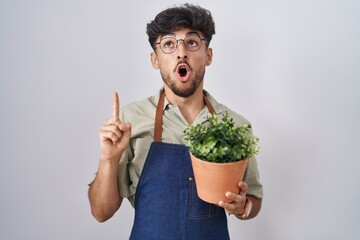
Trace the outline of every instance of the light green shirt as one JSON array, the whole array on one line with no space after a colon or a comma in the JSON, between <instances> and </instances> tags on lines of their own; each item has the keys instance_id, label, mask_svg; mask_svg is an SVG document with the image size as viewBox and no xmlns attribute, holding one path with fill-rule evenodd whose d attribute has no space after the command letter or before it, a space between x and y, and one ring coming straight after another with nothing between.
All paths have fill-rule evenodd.
<instances>
[{"instance_id":1,"label":"light green shirt","mask_svg":"<svg viewBox=\"0 0 360 240\"><path fill-rule=\"evenodd\" d=\"M156 95L137 102L132 103L123 107L121 114L121 118L123 122L130 122L132 127L132 135L129 146L122 156L119 164L118 175L118 186L121 197L128 198L131 204L134 205L134 198L140 175L144 165L151 144L154 138L154 129L156 108L161 90ZM162 142L177 144L185 144L184 134L184 130L188 124L182 115L178 107L169 103L165 97L163 120ZM263 193L261 184L259 180L259 176L256 159L254 157L248 161L247 169L245 173L244 180L248 185L248 194L261 198ZM208 98L217 114L221 114L225 111L229 112L230 117L232 117L237 125L245 123L249 123L246 119L232 111L224 105L220 104L208 93L206 93ZM209 114L207 107L204 107L195 120L193 124L204 122Z\"/></svg>"}]
</instances>

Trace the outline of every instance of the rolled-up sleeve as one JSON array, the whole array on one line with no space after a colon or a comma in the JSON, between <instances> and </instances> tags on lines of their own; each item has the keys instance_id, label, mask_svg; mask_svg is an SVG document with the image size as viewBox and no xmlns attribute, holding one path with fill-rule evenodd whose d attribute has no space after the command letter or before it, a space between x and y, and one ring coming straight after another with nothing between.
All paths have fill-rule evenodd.
<instances>
[{"instance_id":1,"label":"rolled-up sleeve","mask_svg":"<svg viewBox=\"0 0 360 240\"><path fill-rule=\"evenodd\" d=\"M258 198L262 198L263 196L263 187L260 181L258 166L257 161L255 157L248 159L248 161L246 171L244 176L244 180L248 185L248 189L247 193L248 195L252 195Z\"/></svg>"}]
</instances>

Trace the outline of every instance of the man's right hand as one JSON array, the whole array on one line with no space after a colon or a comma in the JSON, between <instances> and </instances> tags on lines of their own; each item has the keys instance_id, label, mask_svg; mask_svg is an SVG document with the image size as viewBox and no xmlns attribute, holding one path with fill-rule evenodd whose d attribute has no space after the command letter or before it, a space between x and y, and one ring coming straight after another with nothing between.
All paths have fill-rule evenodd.
<instances>
[{"instance_id":1,"label":"man's right hand","mask_svg":"<svg viewBox=\"0 0 360 240\"><path fill-rule=\"evenodd\" d=\"M119 115L120 110L119 103L119 98L117 92L114 92L112 117L108 120L101 126L99 134L101 155L100 158L101 161L119 161L122 154L126 148L129 144L131 133L131 127L130 123L125 123L121 122Z\"/></svg>"}]
</instances>

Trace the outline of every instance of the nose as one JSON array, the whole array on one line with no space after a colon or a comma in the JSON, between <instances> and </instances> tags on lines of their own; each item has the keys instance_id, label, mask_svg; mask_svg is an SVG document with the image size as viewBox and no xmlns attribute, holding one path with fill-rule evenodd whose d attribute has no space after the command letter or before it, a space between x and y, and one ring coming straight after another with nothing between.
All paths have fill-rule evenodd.
<instances>
[{"instance_id":1,"label":"nose","mask_svg":"<svg viewBox=\"0 0 360 240\"><path fill-rule=\"evenodd\" d=\"M187 49L186 49L184 44L185 44L183 40L179 41L178 40L177 53L177 58L180 59L187 59Z\"/></svg>"}]
</instances>

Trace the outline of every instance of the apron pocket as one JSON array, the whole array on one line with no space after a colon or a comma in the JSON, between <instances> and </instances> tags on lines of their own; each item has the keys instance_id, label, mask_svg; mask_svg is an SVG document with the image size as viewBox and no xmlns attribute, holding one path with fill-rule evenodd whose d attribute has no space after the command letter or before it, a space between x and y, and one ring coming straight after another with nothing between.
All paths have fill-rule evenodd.
<instances>
[{"instance_id":1,"label":"apron pocket","mask_svg":"<svg viewBox=\"0 0 360 240\"><path fill-rule=\"evenodd\" d=\"M208 219L217 217L220 214L221 208L213 204L208 203L200 199L197 194L196 185L193 177L190 177L189 180L189 219Z\"/></svg>"}]
</instances>

